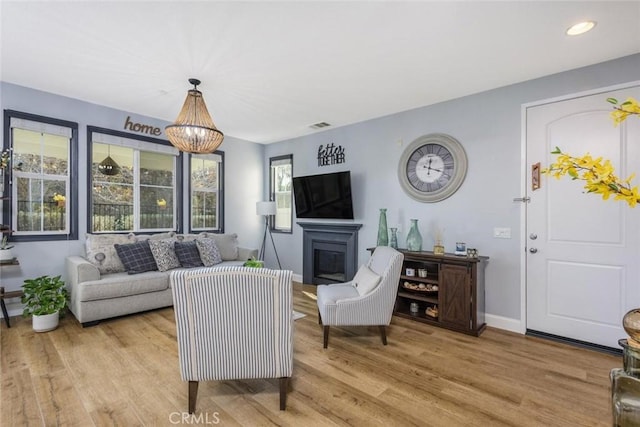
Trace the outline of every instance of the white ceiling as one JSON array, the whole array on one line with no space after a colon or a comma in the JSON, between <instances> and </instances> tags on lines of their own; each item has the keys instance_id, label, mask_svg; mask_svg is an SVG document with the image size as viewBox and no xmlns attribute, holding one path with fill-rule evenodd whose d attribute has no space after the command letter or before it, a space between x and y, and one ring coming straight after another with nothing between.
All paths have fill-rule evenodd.
<instances>
[{"instance_id":1,"label":"white ceiling","mask_svg":"<svg viewBox=\"0 0 640 427\"><path fill-rule=\"evenodd\" d=\"M83 1L56 1L42 2L1 0L1 80L157 118L174 121L184 100L190 76L202 80L201 89L214 121L224 134L251 141L267 143L318 132L308 126L322 121L341 126L640 52L640 1L560 1L304 2ZM564 35L567 27L586 18L599 22L592 32L574 38Z\"/></svg>"}]
</instances>

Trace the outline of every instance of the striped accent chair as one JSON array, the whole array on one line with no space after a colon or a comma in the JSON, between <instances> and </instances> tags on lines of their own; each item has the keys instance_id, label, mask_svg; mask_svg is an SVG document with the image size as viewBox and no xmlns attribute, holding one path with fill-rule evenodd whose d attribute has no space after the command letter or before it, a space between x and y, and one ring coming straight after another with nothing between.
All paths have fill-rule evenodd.
<instances>
[{"instance_id":1,"label":"striped accent chair","mask_svg":"<svg viewBox=\"0 0 640 427\"><path fill-rule=\"evenodd\" d=\"M180 368L182 379L188 382L188 411L194 413L199 381L268 378L279 378L280 396L280 409L285 410L288 379L292 375L293 355L292 271L261 269L237 267L205 267L173 271L170 277L175 311Z\"/></svg>"},{"instance_id":2,"label":"striped accent chair","mask_svg":"<svg viewBox=\"0 0 640 427\"><path fill-rule=\"evenodd\" d=\"M381 246L375 249L366 266L373 274L380 277L380 281L374 288L363 295L358 290L354 281L344 283L328 285L318 285L317 290L317 301L319 313L319 321L323 326L323 347L327 349L330 326L378 326L383 344L387 345L386 328L390 323L398 290L398 286L404 255L391 247ZM356 275L360 275L360 270Z\"/></svg>"}]
</instances>

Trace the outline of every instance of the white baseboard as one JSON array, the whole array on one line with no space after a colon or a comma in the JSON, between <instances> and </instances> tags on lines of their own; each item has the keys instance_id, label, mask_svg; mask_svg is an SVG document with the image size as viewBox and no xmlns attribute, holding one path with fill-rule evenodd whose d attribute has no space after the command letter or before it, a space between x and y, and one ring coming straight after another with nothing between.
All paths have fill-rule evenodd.
<instances>
[{"instance_id":1,"label":"white baseboard","mask_svg":"<svg viewBox=\"0 0 640 427\"><path fill-rule=\"evenodd\" d=\"M508 318L500 316L495 315L486 314L485 319L488 326L509 331L517 333L524 334L524 331L522 330L521 321L518 319Z\"/></svg>"},{"instance_id":2,"label":"white baseboard","mask_svg":"<svg viewBox=\"0 0 640 427\"><path fill-rule=\"evenodd\" d=\"M303 276L299 274L294 273L292 277L293 281L300 283L303 283Z\"/></svg>"}]
</instances>

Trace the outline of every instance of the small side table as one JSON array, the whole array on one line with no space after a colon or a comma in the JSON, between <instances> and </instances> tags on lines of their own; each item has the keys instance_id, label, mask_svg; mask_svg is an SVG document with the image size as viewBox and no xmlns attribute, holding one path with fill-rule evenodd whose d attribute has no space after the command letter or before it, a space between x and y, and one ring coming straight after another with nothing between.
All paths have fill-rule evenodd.
<instances>
[{"instance_id":1,"label":"small side table","mask_svg":"<svg viewBox=\"0 0 640 427\"><path fill-rule=\"evenodd\" d=\"M10 321L6 307L5 302L5 298L15 298L24 296L22 290L11 291L5 292L4 287L0 287L0 304L5 322L8 328L10 328Z\"/></svg>"}]
</instances>

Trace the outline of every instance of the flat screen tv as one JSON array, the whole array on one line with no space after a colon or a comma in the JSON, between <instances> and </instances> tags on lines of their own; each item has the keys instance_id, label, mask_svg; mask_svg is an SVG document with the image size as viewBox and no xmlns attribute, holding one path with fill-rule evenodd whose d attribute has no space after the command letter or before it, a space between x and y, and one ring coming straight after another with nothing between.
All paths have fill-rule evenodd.
<instances>
[{"instance_id":1,"label":"flat screen tv","mask_svg":"<svg viewBox=\"0 0 640 427\"><path fill-rule=\"evenodd\" d=\"M350 171L296 177L293 178L293 188L295 200L296 218L303 218L342 219L354 219L352 201Z\"/></svg>"}]
</instances>

